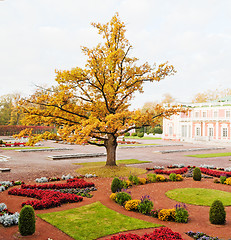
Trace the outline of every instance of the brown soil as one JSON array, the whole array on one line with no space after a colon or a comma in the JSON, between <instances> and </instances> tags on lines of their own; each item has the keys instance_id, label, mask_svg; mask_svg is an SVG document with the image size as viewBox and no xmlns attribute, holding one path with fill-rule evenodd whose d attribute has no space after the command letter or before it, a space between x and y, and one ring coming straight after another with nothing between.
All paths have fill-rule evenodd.
<instances>
[{"instance_id":1,"label":"brown soil","mask_svg":"<svg viewBox=\"0 0 231 240\"><path fill-rule=\"evenodd\" d=\"M226 225L220 226L210 224L209 219L209 207L187 205L190 217L189 222L185 224L181 223L168 222L164 222L154 218L137 213L127 211L122 207L110 200L109 197L111 193L110 188L111 178L98 178L87 180L94 182L98 190L93 193L94 197L89 199L85 197L82 203L63 204L61 207L44 210L37 210L36 213L41 213L65 210L67 209L79 207L94 202L99 201L109 208L123 214L155 223L162 224L181 234L184 239L193 240L184 233L188 231L204 232L212 236L217 236L220 238L227 239L231 237L230 228L231 230L231 207L226 207L227 219ZM213 183L213 179L206 180L204 179L200 182L196 182L191 179L186 179L182 182L155 183L137 186L133 187L130 189L133 199L138 199L143 195L149 195L153 201L155 208L173 208L177 202L166 197L165 192L171 189L189 187L206 188L210 188L222 190L231 192L230 186ZM0 227L0 239L6 240L17 239L46 239L50 238L56 240L67 240L71 238L56 228L37 217L36 224L36 232L33 236L23 237L18 233L18 226L13 226L8 228ZM16 196L8 195L6 190L0 194L1 199L0 202L3 202L7 204L9 210L13 212L21 210L20 204L24 201L29 198ZM146 232L152 232L154 229L143 229L130 232L142 235ZM107 239L110 237L99 238L102 239L100 240Z\"/></svg>"}]
</instances>

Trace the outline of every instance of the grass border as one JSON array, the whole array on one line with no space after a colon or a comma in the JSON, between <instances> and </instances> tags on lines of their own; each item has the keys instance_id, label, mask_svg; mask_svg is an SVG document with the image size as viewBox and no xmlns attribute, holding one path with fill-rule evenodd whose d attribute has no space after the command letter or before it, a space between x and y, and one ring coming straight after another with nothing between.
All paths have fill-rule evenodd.
<instances>
[{"instance_id":1,"label":"grass border","mask_svg":"<svg viewBox=\"0 0 231 240\"><path fill-rule=\"evenodd\" d=\"M214 153L202 154L188 155L184 155L188 157L203 158L209 158L218 157L222 157L231 156L231 152L226 152L224 153Z\"/></svg>"},{"instance_id":2,"label":"grass border","mask_svg":"<svg viewBox=\"0 0 231 240\"><path fill-rule=\"evenodd\" d=\"M214 200L219 200L223 202L224 206L231 206L231 192L228 192L220 190L204 188L175 188L164 193L167 197L176 201L188 204L200 206L211 206ZM230 195L228 199L224 196L229 195Z\"/></svg>"},{"instance_id":3,"label":"grass border","mask_svg":"<svg viewBox=\"0 0 231 240\"><path fill-rule=\"evenodd\" d=\"M121 214L113 210L108 208L98 201L94 203L90 204L77 208L56 212L37 214L37 216L64 232L64 233L77 240L90 240L97 239L101 237L104 237L121 232L140 229L161 227L162 225L153 223L130 217L126 215Z\"/></svg>"}]
</instances>

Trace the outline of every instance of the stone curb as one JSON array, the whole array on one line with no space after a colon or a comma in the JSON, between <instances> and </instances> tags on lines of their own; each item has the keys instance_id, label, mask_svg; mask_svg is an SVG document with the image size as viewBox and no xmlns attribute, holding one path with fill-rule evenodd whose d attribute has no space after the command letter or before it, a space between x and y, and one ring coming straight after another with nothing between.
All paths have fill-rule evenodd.
<instances>
[{"instance_id":1,"label":"stone curb","mask_svg":"<svg viewBox=\"0 0 231 240\"><path fill-rule=\"evenodd\" d=\"M215 147L213 148L199 148L185 149L171 150L155 151L155 153L161 153L163 154L168 153L183 152L197 151L210 150L216 150L225 149L225 147Z\"/></svg>"},{"instance_id":2,"label":"stone curb","mask_svg":"<svg viewBox=\"0 0 231 240\"><path fill-rule=\"evenodd\" d=\"M76 154L70 154L58 155L48 156L48 159L55 160L61 160L73 158L84 158L97 157L106 156L106 153L80 153Z\"/></svg>"}]
</instances>

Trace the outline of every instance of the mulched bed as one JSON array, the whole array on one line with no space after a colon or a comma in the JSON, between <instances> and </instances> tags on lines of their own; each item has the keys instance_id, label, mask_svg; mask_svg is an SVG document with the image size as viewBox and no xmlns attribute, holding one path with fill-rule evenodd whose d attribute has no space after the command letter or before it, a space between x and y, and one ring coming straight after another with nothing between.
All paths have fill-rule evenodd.
<instances>
[{"instance_id":1,"label":"mulched bed","mask_svg":"<svg viewBox=\"0 0 231 240\"><path fill-rule=\"evenodd\" d=\"M231 238L230 228L231 230L231 207L226 207L227 218L226 216L227 223L223 226L219 226L210 224L209 219L209 207L191 205L187 204L187 209L189 213L189 222L185 224L172 222L164 222L154 218L137 213L128 211L111 200L109 198L111 192L110 187L112 179L110 178L94 178L90 179L87 179L88 182L94 182L96 187L98 190L90 193L94 195L92 198L86 198L81 202L68 204L64 204L60 207L42 210L37 210L34 212L39 213L52 212L74 208L98 201L111 209L123 214L133 217L148 221L165 225L175 232L179 232L185 240L193 240L184 233L190 231L198 232L203 232L211 236L227 239ZM193 187L194 188L211 188L231 192L231 186L213 183L214 179L203 179L199 182L194 181L191 179L185 179L181 182L162 182L136 186L129 189L133 199L139 199L144 195L149 195L154 204L154 208L173 208L177 202L166 197L165 192L172 189L177 188ZM72 239L62 232L39 218L37 218L36 225L36 233L32 236L26 238L31 239L46 239L51 238L55 240ZM0 202L5 202L10 212L20 211L21 207L21 203L33 199L25 197L8 195L8 191L0 192ZM0 239L8 240L9 239L21 239L18 230L18 226L12 226L6 229L0 224ZM130 231L130 232L142 235L145 233L151 233L154 229L140 229L142 230ZM100 240L106 239L109 237L100 238ZM25 182L27 183L34 184L34 182Z\"/></svg>"}]
</instances>

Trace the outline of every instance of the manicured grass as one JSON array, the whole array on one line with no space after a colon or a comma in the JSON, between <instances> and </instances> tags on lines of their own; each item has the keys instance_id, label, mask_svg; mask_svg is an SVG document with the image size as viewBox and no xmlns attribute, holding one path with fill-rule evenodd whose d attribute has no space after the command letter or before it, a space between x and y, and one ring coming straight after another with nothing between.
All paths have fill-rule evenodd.
<instances>
[{"instance_id":1,"label":"manicured grass","mask_svg":"<svg viewBox=\"0 0 231 240\"><path fill-rule=\"evenodd\" d=\"M214 200L219 200L223 202L224 206L230 206L231 204L231 192L227 192L218 190L201 188L178 188L169 191L165 193L167 197L168 197L179 202L186 203L194 205L207 206L211 206Z\"/></svg>"},{"instance_id":2,"label":"manicured grass","mask_svg":"<svg viewBox=\"0 0 231 240\"><path fill-rule=\"evenodd\" d=\"M124 164L138 164L145 163L149 163L152 161L141 161L137 159L127 159L125 160L118 160L116 161L117 165ZM86 167L93 166L103 166L105 165L105 161L102 161L98 162L94 162L78 163L73 163L77 165L88 166Z\"/></svg>"},{"instance_id":3,"label":"manicured grass","mask_svg":"<svg viewBox=\"0 0 231 240\"><path fill-rule=\"evenodd\" d=\"M185 155L189 157L204 158L209 158L218 157L231 156L231 152L226 152L224 153L217 153L203 154L188 155Z\"/></svg>"},{"instance_id":4,"label":"manicured grass","mask_svg":"<svg viewBox=\"0 0 231 240\"><path fill-rule=\"evenodd\" d=\"M52 147L1 147L0 150L17 150L32 149L47 149Z\"/></svg>"},{"instance_id":5,"label":"manicured grass","mask_svg":"<svg viewBox=\"0 0 231 240\"><path fill-rule=\"evenodd\" d=\"M127 177L131 174L136 175L140 175L145 173L148 172L144 169L132 167L116 166L92 166L88 167L83 167L76 170L77 173L80 174L84 175L88 173L97 175L99 177Z\"/></svg>"},{"instance_id":6,"label":"manicured grass","mask_svg":"<svg viewBox=\"0 0 231 240\"><path fill-rule=\"evenodd\" d=\"M95 203L77 208L68 210L50 213L40 214L36 214L41 218L59 229L71 237L77 240L91 240L117 233L132 230L146 228L150 228L159 227L160 225L129 217L118 213L106 207L99 202L95 202Z\"/></svg>"},{"instance_id":7,"label":"manicured grass","mask_svg":"<svg viewBox=\"0 0 231 240\"><path fill-rule=\"evenodd\" d=\"M137 136L125 136L125 139L135 139L148 140L154 140L161 139L163 138L153 137L146 137L148 136L144 137L141 138Z\"/></svg>"},{"instance_id":8,"label":"manicured grass","mask_svg":"<svg viewBox=\"0 0 231 240\"><path fill-rule=\"evenodd\" d=\"M117 146L121 147L122 146L144 146L155 145L159 145L157 144L120 144Z\"/></svg>"}]
</instances>

